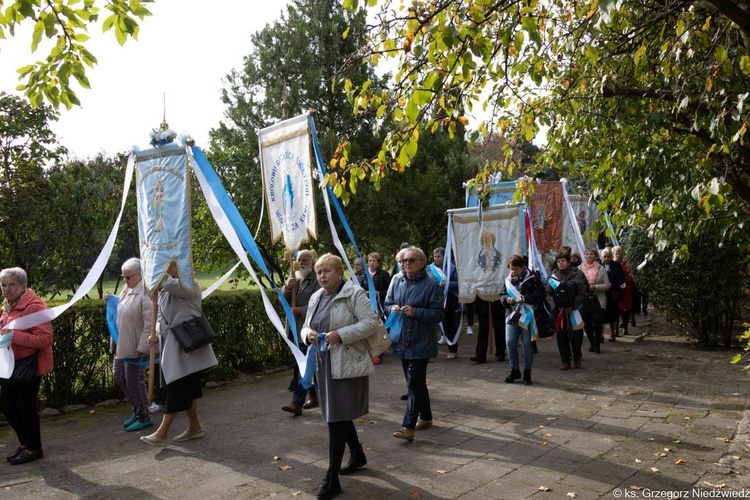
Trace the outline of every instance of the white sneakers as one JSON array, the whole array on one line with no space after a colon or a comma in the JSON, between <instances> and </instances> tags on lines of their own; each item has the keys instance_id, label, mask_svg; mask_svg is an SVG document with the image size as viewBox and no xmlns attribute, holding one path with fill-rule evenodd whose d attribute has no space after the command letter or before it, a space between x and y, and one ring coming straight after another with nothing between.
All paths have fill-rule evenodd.
<instances>
[{"instance_id":1,"label":"white sneakers","mask_svg":"<svg viewBox=\"0 0 750 500\"><path fill-rule=\"evenodd\" d=\"M466 335L472 335L474 334L473 330L471 326L467 326L466 333Z\"/></svg>"},{"instance_id":2,"label":"white sneakers","mask_svg":"<svg viewBox=\"0 0 750 500\"><path fill-rule=\"evenodd\" d=\"M149 406L148 411L151 413L155 413L164 411L164 406L154 402Z\"/></svg>"},{"instance_id":3,"label":"white sneakers","mask_svg":"<svg viewBox=\"0 0 750 500\"><path fill-rule=\"evenodd\" d=\"M446 357L447 360L453 360L458 358L458 354L456 353L449 353Z\"/></svg>"},{"instance_id":4,"label":"white sneakers","mask_svg":"<svg viewBox=\"0 0 750 500\"><path fill-rule=\"evenodd\" d=\"M439 345L445 345L447 344L447 340L445 336L441 336L440 340L438 342Z\"/></svg>"}]
</instances>

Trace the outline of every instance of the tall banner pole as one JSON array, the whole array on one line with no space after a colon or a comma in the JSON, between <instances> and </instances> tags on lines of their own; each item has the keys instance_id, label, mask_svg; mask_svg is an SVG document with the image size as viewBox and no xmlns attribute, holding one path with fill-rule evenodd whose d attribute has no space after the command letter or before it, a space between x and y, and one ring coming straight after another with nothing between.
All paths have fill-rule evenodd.
<instances>
[{"instance_id":1,"label":"tall banner pole","mask_svg":"<svg viewBox=\"0 0 750 500\"><path fill-rule=\"evenodd\" d=\"M492 312L492 302L488 302L488 321L489 325L488 342L488 351L491 355L493 351L494 331Z\"/></svg>"},{"instance_id":2,"label":"tall banner pole","mask_svg":"<svg viewBox=\"0 0 750 500\"><path fill-rule=\"evenodd\" d=\"M290 269L290 277L295 277L296 265L295 267L296 262L293 254L290 250L285 250L285 258L289 261ZM291 306L292 308L296 307L297 303L297 285L291 289Z\"/></svg>"},{"instance_id":3,"label":"tall banner pole","mask_svg":"<svg viewBox=\"0 0 750 500\"><path fill-rule=\"evenodd\" d=\"M150 405L153 401L154 377L154 373L156 350L156 328L158 317L158 296L161 283L160 282L154 290L153 299L151 325L151 331L149 339L150 351L148 387L148 401Z\"/></svg>"}]
</instances>

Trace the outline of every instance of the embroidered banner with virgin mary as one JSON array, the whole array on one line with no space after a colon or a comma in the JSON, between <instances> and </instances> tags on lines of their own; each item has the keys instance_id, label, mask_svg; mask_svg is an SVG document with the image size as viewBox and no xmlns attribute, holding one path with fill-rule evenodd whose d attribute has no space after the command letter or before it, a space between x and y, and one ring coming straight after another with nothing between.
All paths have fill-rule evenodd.
<instances>
[{"instance_id":1,"label":"embroidered banner with virgin mary","mask_svg":"<svg viewBox=\"0 0 750 500\"><path fill-rule=\"evenodd\" d=\"M508 272L507 263L511 255L516 254L522 255L524 246L524 215L520 205L491 206L485 209L473 208L449 210L449 222L452 226L456 249L455 254L459 285L458 297L460 302L473 302L477 296L485 300L492 301L498 299L501 285Z\"/></svg>"},{"instance_id":2,"label":"embroidered banner with virgin mary","mask_svg":"<svg viewBox=\"0 0 750 500\"><path fill-rule=\"evenodd\" d=\"M138 223L141 253L142 280L148 292L155 290L161 281L171 261L176 261L178 272L177 277L183 287L190 291L194 290L195 279L192 258L192 247L188 164L184 146L173 144L167 144L151 149L135 152L136 160L136 181L138 212Z\"/></svg>"}]
</instances>

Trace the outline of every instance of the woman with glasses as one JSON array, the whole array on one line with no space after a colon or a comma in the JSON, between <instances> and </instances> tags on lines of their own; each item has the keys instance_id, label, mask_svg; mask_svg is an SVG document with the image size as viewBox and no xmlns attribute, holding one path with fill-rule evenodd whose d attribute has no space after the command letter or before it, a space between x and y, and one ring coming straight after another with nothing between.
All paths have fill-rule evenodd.
<instances>
[{"instance_id":1,"label":"woman with glasses","mask_svg":"<svg viewBox=\"0 0 750 500\"><path fill-rule=\"evenodd\" d=\"M153 304L143 285L141 273L141 261L137 258L130 258L123 264L121 270L125 285L119 296L116 320L118 337L113 365L113 375L115 383L123 390L132 408L132 415L122 423L127 432L142 430L153 425L148 408L147 388L144 381L145 365L150 350L148 340L150 335ZM111 294L107 293L107 301Z\"/></svg>"},{"instance_id":2,"label":"woman with glasses","mask_svg":"<svg viewBox=\"0 0 750 500\"><path fill-rule=\"evenodd\" d=\"M432 416L429 393L426 381L427 362L438 355L438 327L444 316L442 289L435 279L426 272L426 256L422 250L416 247L410 247L400 251L398 255L402 271L393 278L385 300L385 314L402 314L399 332L391 332L391 338L398 334L397 340L392 343L394 353L401 361L407 385L407 407L402 423L402 428L394 432L392 436L412 442L416 431L432 427Z\"/></svg>"},{"instance_id":3,"label":"woman with glasses","mask_svg":"<svg viewBox=\"0 0 750 500\"><path fill-rule=\"evenodd\" d=\"M52 324L48 321L26 329L8 329L7 325L17 319L47 309L46 303L27 287L27 275L24 269L17 267L0 270L0 283L4 299L0 321L0 331L1 335L12 334L11 347L16 365L36 355L36 376L28 383L16 386L3 386L0 392L0 409L15 432L20 446L5 458L12 465L17 465L43 458L40 423L37 407L37 400L42 376L53 371L53 333Z\"/></svg>"}]
</instances>

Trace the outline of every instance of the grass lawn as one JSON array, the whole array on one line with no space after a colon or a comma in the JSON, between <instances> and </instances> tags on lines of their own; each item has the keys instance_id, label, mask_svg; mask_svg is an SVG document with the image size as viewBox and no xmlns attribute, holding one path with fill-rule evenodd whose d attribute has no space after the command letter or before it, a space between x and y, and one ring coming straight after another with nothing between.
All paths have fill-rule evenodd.
<instances>
[{"instance_id":1,"label":"grass lawn","mask_svg":"<svg viewBox=\"0 0 750 500\"><path fill-rule=\"evenodd\" d=\"M236 275L239 269L223 283L218 290L229 290L257 288L255 282L249 277L240 281L236 281ZM227 270L208 273L200 273L196 272L196 277L203 291L213 285L217 280L221 278ZM122 278L119 283L115 280L105 281L103 287L104 292L114 292L117 285L116 293L121 292L124 285ZM94 299L99 299L97 288L95 287L87 294L87 298ZM60 300L59 294L55 301Z\"/></svg>"}]
</instances>

